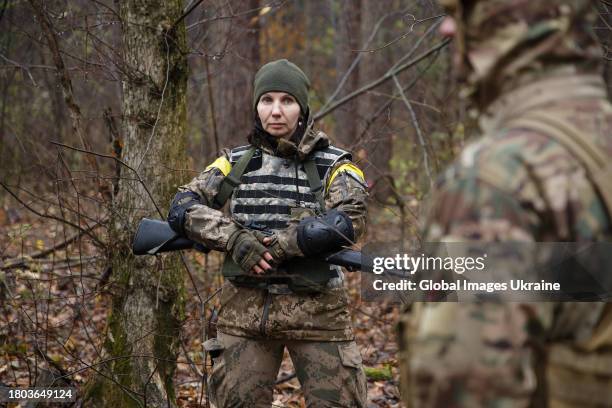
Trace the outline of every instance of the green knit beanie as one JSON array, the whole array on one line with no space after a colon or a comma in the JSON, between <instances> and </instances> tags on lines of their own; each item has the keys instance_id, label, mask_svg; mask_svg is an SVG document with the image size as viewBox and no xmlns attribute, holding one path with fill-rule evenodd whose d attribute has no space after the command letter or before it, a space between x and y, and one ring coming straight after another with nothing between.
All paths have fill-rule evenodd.
<instances>
[{"instance_id":1,"label":"green knit beanie","mask_svg":"<svg viewBox=\"0 0 612 408\"><path fill-rule=\"evenodd\" d=\"M264 93L274 91L288 93L295 97L301 108L302 113L308 112L308 93L310 86L310 81L303 71L296 65L285 59L281 59L264 64L255 75L253 107L255 111L260 98Z\"/></svg>"}]
</instances>

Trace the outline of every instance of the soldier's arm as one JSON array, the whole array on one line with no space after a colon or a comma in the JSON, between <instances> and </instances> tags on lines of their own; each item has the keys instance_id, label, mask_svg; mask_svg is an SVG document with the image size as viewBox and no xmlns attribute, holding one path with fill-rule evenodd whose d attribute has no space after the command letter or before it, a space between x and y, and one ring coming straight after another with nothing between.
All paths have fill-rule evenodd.
<instances>
[{"instance_id":1,"label":"soldier's arm","mask_svg":"<svg viewBox=\"0 0 612 408\"><path fill-rule=\"evenodd\" d=\"M186 212L184 227L187 237L212 249L224 251L231 234L236 230L236 226L230 218L224 215L222 211L213 208L213 199L218 192L222 181L231 169L227 151L189 183L179 187L179 192L193 192L199 197L199 203L192 206Z\"/></svg>"},{"instance_id":2,"label":"soldier's arm","mask_svg":"<svg viewBox=\"0 0 612 408\"><path fill-rule=\"evenodd\" d=\"M365 232L366 228L367 206L366 201L368 196L365 178L361 170L354 164L346 159L336 164L331 170L325 184L326 193L325 196L326 209L335 209L345 212L351 219L355 233L355 238L356 242Z\"/></svg>"}]
</instances>

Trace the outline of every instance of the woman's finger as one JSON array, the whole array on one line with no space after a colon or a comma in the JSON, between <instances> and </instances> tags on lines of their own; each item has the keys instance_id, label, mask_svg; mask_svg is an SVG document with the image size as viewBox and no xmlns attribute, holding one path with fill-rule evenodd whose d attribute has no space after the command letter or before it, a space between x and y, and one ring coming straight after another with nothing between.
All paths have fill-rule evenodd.
<instances>
[{"instance_id":1,"label":"woman's finger","mask_svg":"<svg viewBox=\"0 0 612 408\"><path fill-rule=\"evenodd\" d=\"M271 268L270 264L263 259L262 258L259 262L259 266L265 271L270 270Z\"/></svg>"}]
</instances>

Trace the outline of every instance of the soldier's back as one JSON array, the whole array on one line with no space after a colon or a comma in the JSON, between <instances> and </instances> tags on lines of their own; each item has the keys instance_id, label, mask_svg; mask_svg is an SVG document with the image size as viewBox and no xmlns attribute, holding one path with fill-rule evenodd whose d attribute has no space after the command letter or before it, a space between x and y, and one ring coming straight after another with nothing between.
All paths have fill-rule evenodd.
<instances>
[{"instance_id":1,"label":"soldier's back","mask_svg":"<svg viewBox=\"0 0 612 408\"><path fill-rule=\"evenodd\" d=\"M569 88L563 98L548 98L530 109L516 110L517 103L529 104L520 91L502 100L481 123L484 135L464 149L455 164L447 170L436 189L425 235L428 242L466 240L491 242L500 241L540 242L545 241L589 242L608 241L612 236L609 205L603 197L611 192L608 183L594 180L609 168L605 162L596 171L582 150L595 149L592 154L612 158L612 107L605 97L575 97L581 90ZM407 397L415 406L529 406L576 407L612 406L612 308L608 303L561 303L497 304L419 304L412 318L405 318L406 328L402 334L410 363ZM535 87L546 90L546 84L535 83Z\"/></svg>"}]
</instances>

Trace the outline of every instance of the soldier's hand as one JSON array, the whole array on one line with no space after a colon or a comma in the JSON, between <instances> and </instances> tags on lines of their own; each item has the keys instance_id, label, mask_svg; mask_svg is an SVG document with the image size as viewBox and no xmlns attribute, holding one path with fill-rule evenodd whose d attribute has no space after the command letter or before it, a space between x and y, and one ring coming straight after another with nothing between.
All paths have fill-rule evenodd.
<instances>
[{"instance_id":1,"label":"soldier's hand","mask_svg":"<svg viewBox=\"0 0 612 408\"><path fill-rule=\"evenodd\" d=\"M272 256L269 252L264 253L264 258L260 259L260 260L250 271L250 273L257 275L261 275L266 273L266 271L267 271L273 268L272 267L269 262L273 262L274 260Z\"/></svg>"},{"instance_id":2,"label":"soldier's hand","mask_svg":"<svg viewBox=\"0 0 612 408\"><path fill-rule=\"evenodd\" d=\"M275 233L274 235L264 237L261 241L268 249L277 263L280 263L291 258L303 255L297 244L297 235L296 226L291 225L286 229Z\"/></svg>"},{"instance_id":3,"label":"soldier's hand","mask_svg":"<svg viewBox=\"0 0 612 408\"><path fill-rule=\"evenodd\" d=\"M244 229L238 229L229 238L226 249L228 253L232 258L244 271L259 275L264 273L272 268L268 262L274 260L269 251L252 232Z\"/></svg>"},{"instance_id":4,"label":"soldier's hand","mask_svg":"<svg viewBox=\"0 0 612 408\"><path fill-rule=\"evenodd\" d=\"M273 258L276 263L280 263L287 259L285 252L282 247L276 235L268 236L263 238L262 242L267 248L271 254Z\"/></svg>"}]
</instances>

